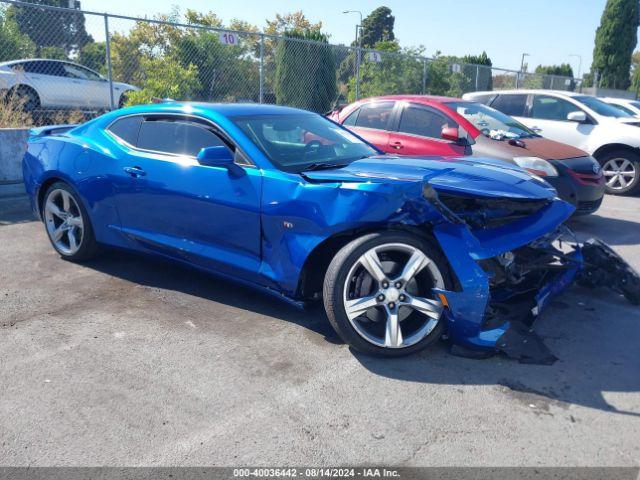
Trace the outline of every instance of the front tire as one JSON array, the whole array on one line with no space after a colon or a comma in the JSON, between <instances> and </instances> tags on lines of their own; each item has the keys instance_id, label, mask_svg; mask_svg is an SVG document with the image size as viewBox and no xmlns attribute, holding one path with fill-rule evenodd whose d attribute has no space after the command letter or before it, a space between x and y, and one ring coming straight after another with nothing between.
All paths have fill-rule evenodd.
<instances>
[{"instance_id":1,"label":"front tire","mask_svg":"<svg viewBox=\"0 0 640 480\"><path fill-rule=\"evenodd\" d=\"M361 352L378 356L393 357L408 355L428 347L441 337L445 329L444 308L440 299L432 289L451 289L451 281L446 261L438 249L427 240L402 232L382 232L362 236L343 247L332 260L326 273L323 288L324 306L331 324L341 338L355 349Z\"/></svg>"},{"instance_id":2,"label":"front tire","mask_svg":"<svg viewBox=\"0 0 640 480\"><path fill-rule=\"evenodd\" d=\"M78 196L68 184L61 182L56 182L48 188L45 194L42 207L43 217L47 234L52 245L62 258L72 261L79 262L85 261L93 257L96 253L98 248L90 219L83 205Z\"/></svg>"},{"instance_id":3,"label":"front tire","mask_svg":"<svg viewBox=\"0 0 640 480\"><path fill-rule=\"evenodd\" d=\"M640 155L634 152L626 150L617 150L607 153L598 159L602 167L606 182L606 193L616 195L630 195L640 193Z\"/></svg>"}]
</instances>

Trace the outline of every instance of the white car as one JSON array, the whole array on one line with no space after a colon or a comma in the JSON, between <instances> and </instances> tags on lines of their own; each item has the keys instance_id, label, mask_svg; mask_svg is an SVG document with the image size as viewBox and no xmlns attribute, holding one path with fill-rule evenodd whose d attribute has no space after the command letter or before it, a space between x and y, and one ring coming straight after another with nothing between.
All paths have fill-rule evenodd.
<instances>
[{"instance_id":1,"label":"white car","mask_svg":"<svg viewBox=\"0 0 640 480\"><path fill-rule=\"evenodd\" d=\"M107 110L111 108L109 81L98 73L84 66L65 61L42 59L31 59L27 60L17 60L0 63L0 92L13 93L24 99L23 108L28 111L32 111L40 109L70 109L93 110ZM113 101L115 107L121 108L126 100L126 93L140 89L137 87L123 83L113 82Z\"/></svg>"},{"instance_id":2,"label":"white car","mask_svg":"<svg viewBox=\"0 0 640 480\"><path fill-rule=\"evenodd\" d=\"M572 92L544 90L512 90L508 91L478 92L464 94L463 98L482 102L515 118L543 136L585 150L598 160L604 171L607 193L618 194L632 194L640 191L640 120L594 97Z\"/></svg>"},{"instance_id":3,"label":"white car","mask_svg":"<svg viewBox=\"0 0 640 480\"><path fill-rule=\"evenodd\" d=\"M608 104L613 105L621 109L630 115L636 117L640 117L640 101L636 100L610 97L601 98L601 100Z\"/></svg>"}]
</instances>

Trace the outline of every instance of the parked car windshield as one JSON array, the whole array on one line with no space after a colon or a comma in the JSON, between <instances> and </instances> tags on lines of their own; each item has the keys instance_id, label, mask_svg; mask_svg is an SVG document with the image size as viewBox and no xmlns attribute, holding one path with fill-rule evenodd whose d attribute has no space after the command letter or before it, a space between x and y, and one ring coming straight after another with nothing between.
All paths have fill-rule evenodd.
<instances>
[{"instance_id":1,"label":"parked car windshield","mask_svg":"<svg viewBox=\"0 0 640 480\"><path fill-rule=\"evenodd\" d=\"M232 117L231 119L263 152L279 169L291 172L300 172L309 169L327 168L346 165L355 160L379 154L377 150L347 130L318 115L301 113L295 114L261 115Z\"/></svg>"},{"instance_id":2,"label":"parked car windshield","mask_svg":"<svg viewBox=\"0 0 640 480\"><path fill-rule=\"evenodd\" d=\"M537 134L511 117L499 111L485 105L473 102L448 102L444 104L458 113L471 123L477 128L487 137L497 140L524 138L538 136Z\"/></svg>"},{"instance_id":3,"label":"parked car windshield","mask_svg":"<svg viewBox=\"0 0 640 480\"><path fill-rule=\"evenodd\" d=\"M632 115L615 106L606 103L597 98L584 95L582 96L574 96L573 99L583 104L595 112L604 116L617 118L626 117L632 117Z\"/></svg>"}]
</instances>

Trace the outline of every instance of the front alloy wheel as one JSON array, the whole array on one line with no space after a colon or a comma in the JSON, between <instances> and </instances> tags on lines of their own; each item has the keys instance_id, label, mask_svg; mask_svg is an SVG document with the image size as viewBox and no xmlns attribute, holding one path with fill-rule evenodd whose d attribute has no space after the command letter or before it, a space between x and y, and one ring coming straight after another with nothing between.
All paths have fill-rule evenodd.
<instances>
[{"instance_id":1,"label":"front alloy wheel","mask_svg":"<svg viewBox=\"0 0 640 480\"><path fill-rule=\"evenodd\" d=\"M447 289L446 267L440 253L426 242L403 233L371 234L344 247L333 260L325 280L325 304L331 323L344 340L360 351L388 356L404 355L422 349L439 338L444 328L442 318L444 307L433 289Z\"/></svg>"}]
</instances>

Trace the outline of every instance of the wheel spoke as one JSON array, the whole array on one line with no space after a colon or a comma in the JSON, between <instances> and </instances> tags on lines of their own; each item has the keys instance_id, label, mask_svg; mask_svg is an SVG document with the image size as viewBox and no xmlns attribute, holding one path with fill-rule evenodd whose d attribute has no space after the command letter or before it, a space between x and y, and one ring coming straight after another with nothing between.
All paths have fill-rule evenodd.
<instances>
[{"instance_id":1,"label":"wheel spoke","mask_svg":"<svg viewBox=\"0 0 640 480\"><path fill-rule=\"evenodd\" d=\"M430 299L422 297L409 297L406 302L406 306L408 306L419 312L424 314L434 319L440 319L443 309L442 303L438 300Z\"/></svg>"},{"instance_id":2,"label":"wheel spoke","mask_svg":"<svg viewBox=\"0 0 640 480\"><path fill-rule=\"evenodd\" d=\"M627 187L628 183L626 179L623 175L619 175L618 177L618 181L622 188L623 188Z\"/></svg>"},{"instance_id":3,"label":"wheel spoke","mask_svg":"<svg viewBox=\"0 0 640 480\"><path fill-rule=\"evenodd\" d=\"M75 228L71 228L67 230L67 235L69 242L69 246L72 252L76 250L78 246L77 240L75 234L76 229Z\"/></svg>"},{"instance_id":4,"label":"wheel spoke","mask_svg":"<svg viewBox=\"0 0 640 480\"><path fill-rule=\"evenodd\" d=\"M372 249L365 253L360 259L360 261L363 266L376 281L381 282L387 278L384 272L378 256L376 252Z\"/></svg>"},{"instance_id":5,"label":"wheel spoke","mask_svg":"<svg viewBox=\"0 0 640 480\"><path fill-rule=\"evenodd\" d=\"M67 224L71 226L82 228L83 227L83 223L82 219L79 215L78 217L69 217L67 220Z\"/></svg>"},{"instance_id":6,"label":"wheel spoke","mask_svg":"<svg viewBox=\"0 0 640 480\"><path fill-rule=\"evenodd\" d=\"M400 278L405 285L416 275L424 268L429 264L429 260L420 250L415 250L408 261L404 268Z\"/></svg>"},{"instance_id":7,"label":"wheel spoke","mask_svg":"<svg viewBox=\"0 0 640 480\"><path fill-rule=\"evenodd\" d=\"M53 201L49 200L48 200L45 206L46 211L48 211L59 218L64 220L65 219L65 215L64 214L60 209Z\"/></svg>"},{"instance_id":8,"label":"wheel spoke","mask_svg":"<svg viewBox=\"0 0 640 480\"><path fill-rule=\"evenodd\" d=\"M402 346L403 340L400 324L398 317L397 309L393 311L388 311L386 327L385 334L385 347L398 347Z\"/></svg>"},{"instance_id":9,"label":"wheel spoke","mask_svg":"<svg viewBox=\"0 0 640 480\"><path fill-rule=\"evenodd\" d=\"M378 303L375 296L369 296L351 300L345 302L345 308L348 318L351 319L355 318L361 315L370 309L375 307Z\"/></svg>"},{"instance_id":10,"label":"wheel spoke","mask_svg":"<svg viewBox=\"0 0 640 480\"><path fill-rule=\"evenodd\" d=\"M63 206L62 207L63 211L67 213L70 212L71 204L71 202L69 193L63 190L61 190L60 189L63 202Z\"/></svg>"},{"instance_id":11,"label":"wheel spoke","mask_svg":"<svg viewBox=\"0 0 640 480\"><path fill-rule=\"evenodd\" d=\"M66 230L63 225L62 223L61 225L56 228L52 233L51 235L53 240L57 242L61 239Z\"/></svg>"},{"instance_id":12,"label":"wheel spoke","mask_svg":"<svg viewBox=\"0 0 640 480\"><path fill-rule=\"evenodd\" d=\"M625 159L624 159L621 164L619 168L623 171L627 169L627 167L631 166L631 162L629 160Z\"/></svg>"}]
</instances>

